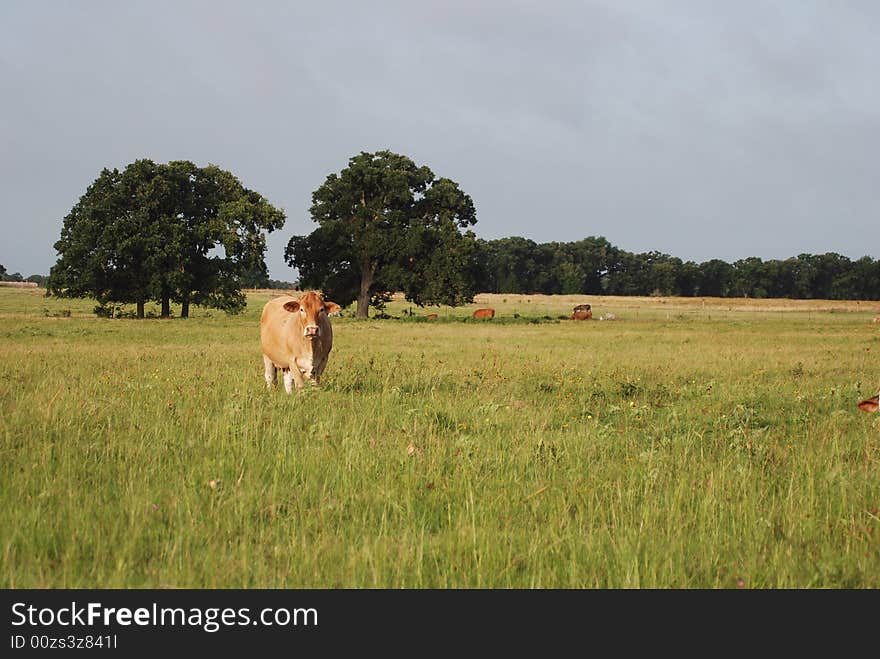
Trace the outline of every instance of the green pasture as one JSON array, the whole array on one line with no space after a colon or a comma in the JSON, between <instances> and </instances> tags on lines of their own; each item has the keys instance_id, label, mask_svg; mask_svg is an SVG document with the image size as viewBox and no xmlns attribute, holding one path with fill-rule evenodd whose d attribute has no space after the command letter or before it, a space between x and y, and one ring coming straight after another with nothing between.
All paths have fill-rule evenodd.
<instances>
[{"instance_id":1,"label":"green pasture","mask_svg":"<svg viewBox=\"0 0 880 659\"><path fill-rule=\"evenodd\" d=\"M93 301L45 298L40 291L0 288L0 587L253 587L880 588L880 416L858 412L856 402L880 389L880 329L870 322L879 304L797 304L607 298L594 302L594 315L614 313L614 321L561 321L580 298L484 296L462 309L418 309L398 299L388 305L389 320L334 318L335 345L322 385L290 396L264 388L258 326L259 309L272 292L255 292L240 317L197 309L189 320L97 319ZM480 305L497 308L495 321L461 321ZM436 310L438 322L422 318Z\"/></svg>"}]
</instances>

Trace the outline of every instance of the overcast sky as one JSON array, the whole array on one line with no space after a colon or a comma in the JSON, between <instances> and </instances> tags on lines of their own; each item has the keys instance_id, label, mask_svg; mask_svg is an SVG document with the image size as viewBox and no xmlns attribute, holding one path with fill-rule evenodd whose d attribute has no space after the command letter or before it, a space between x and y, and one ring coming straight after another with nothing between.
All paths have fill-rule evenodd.
<instances>
[{"instance_id":1,"label":"overcast sky","mask_svg":"<svg viewBox=\"0 0 880 659\"><path fill-rule=\"evenodd\" d=\"M0 8L0 260L10 272L48 273L64 217L103 167L120 167L141 157L219 164L287 212L286 227L270 236L267 261L272 278L293 280L295 273L283 263L283 249L291 235L309 233L315 226L308 217L311 192L357 152L392 149L458 182L476 203L479 237L525 236L541 243L600 235L629 252L659 250L687 260L773 258L834 251L853 258L880 253L880 1L628 0L503 2L499 1L303 2L60 1L2 0Z\"/></svg>"}]
</instances>

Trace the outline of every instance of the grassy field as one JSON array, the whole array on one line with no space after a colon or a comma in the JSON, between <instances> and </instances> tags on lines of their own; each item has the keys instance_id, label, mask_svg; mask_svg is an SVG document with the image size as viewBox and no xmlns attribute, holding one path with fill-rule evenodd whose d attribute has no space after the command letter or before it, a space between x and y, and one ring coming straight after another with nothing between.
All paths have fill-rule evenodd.
<instances>
[{"instance_id":1,"label":"grassy field","mask_svg":"<svg viewBox=\"0 0 880 659\"><path fill-rule=\"evenodd\" d=\"M336 343L322 386L290 397L264 388L257 316L270 292L253 292L246 313L235 317L198 310L190 320L107 320L91 315L95 302L47 299L37 291L0 288L0 587L475 587L880 588L880 415L861 414L854 404L880 387L880 330L871 321L880 303L808 301L518 296L481 296L467 309L416 309L397 299L387 309L400 320L333 319ZM578 302L591 302L595 316L615 314L614 321L559 321ZM456 323L481 305L498 311L495 321ZM423 321L429 311L439 312L439 322Z\"/></svg>"}]
</instances>

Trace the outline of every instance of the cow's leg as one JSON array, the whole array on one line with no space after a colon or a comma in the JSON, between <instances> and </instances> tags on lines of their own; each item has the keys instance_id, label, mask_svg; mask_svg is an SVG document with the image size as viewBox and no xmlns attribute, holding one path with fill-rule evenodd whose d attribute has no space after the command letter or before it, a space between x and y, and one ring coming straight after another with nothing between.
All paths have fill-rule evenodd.
<instances>
[{"instance_id":1,"label":"cow's leg","mask_svg":"<svg viewBox=\"0 0 880 659\"><path fill-rule=\"evenodd\" d=\"M320 384L320 379L325 368L327 363L327 358L319 362L313 367L312 376L312 381L314 385L319 386Z\"/></svg>"},{"instance_id":2,"label":"cow's leg","mask_svg":"<svg viewBox=\"0 0 880 659\"><path fill-rule=\"evenodd\" d=\"M294 384L299 389L303 388L304 384L302 375L297 367L293 366L294 367L284 369L284 380L285 390L288 394L292 393Z\"/></svg>"},{"instance_id":3,"label":"cow's leg","mask_svg":"<svg viewBox=\"0 0 880 659\"><path fill-rule=\"evenodd\" d=\"M277 370L272 360L264 355L264 374L267 388L272 389L276 383L276 372Z\"/></svg>"}]
</instances>

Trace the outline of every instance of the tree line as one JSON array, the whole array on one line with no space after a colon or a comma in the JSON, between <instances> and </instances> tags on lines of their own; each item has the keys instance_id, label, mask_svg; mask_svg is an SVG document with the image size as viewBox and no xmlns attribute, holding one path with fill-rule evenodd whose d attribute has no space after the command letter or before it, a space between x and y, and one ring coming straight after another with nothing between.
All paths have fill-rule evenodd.
<instances>
[{"instance_id":1,"label":"tree line","mask_svg":"<svg viewBox=\"0 0 880 659\"><path fill-rule=\"evenodd\" d=\"M299 271L298 288L315 288L344 307L355 301L358 317L367 317L370 307L382 308L392 292L400 291L416 305L458 305L471 302L477 292L644 296L771 297L880 300L880 262L866 256L855 261L834 253L764 261L755 256L730 263L717 259L696 263L658 252L630 253L595 235L578 241L538 243L520 236L487 241L476 237L471 227L477 222L475 205L459 184L404 156L387 150L354 155L340 172L330 174L312 194L311 218L318 226L310 234L292 236L285 251L286 262ZM285 213L245 186L232 174L212 164L202 168L183 160L162 164L141 158L121 170L104 168L65 218L57 248L59 257L46 282L49 295L98 298L100 313L108 304L133 303L142 318L146 301L159 302L163 318L170 316L172 302L180 305L182 318L188 316L191 303L238 313L246 304L243 288L269 287L292 288L291 283L269 279L265 262L266 234L284 226Z\"/></svg>"},{"instance_id":2,"label":"tree line","mask_svg":"<svg viewBox=\"0 0 880 659\"><path fill-rule=\"evenodd\" d=\"M38 286L44 286L48 278L47 276L38 274L33 274L25 278L20 272L8 273L7 269L0 263L0 282L4 281L11 282L29 282L38 284Z\"/></svg>"},{"instance_id":3,"label":"tree line","mask_svg":"<svg viewBox=\"0 0 880 659\"><path fill-rule=\"evenodd\" d=\"M755 256L729 263L718 258L698 263L658 252L632 253L614 246L603 237L589 237L579 241L538 243L520 236L489 241L480 240L476 246L478 289L483 292L507 293L584 294L634 296L676 296L880 300L880 261L867 256L854 260L832 252L819 255L803 254L782 260L763 260Z\"/></svg>"}]
</instances>

